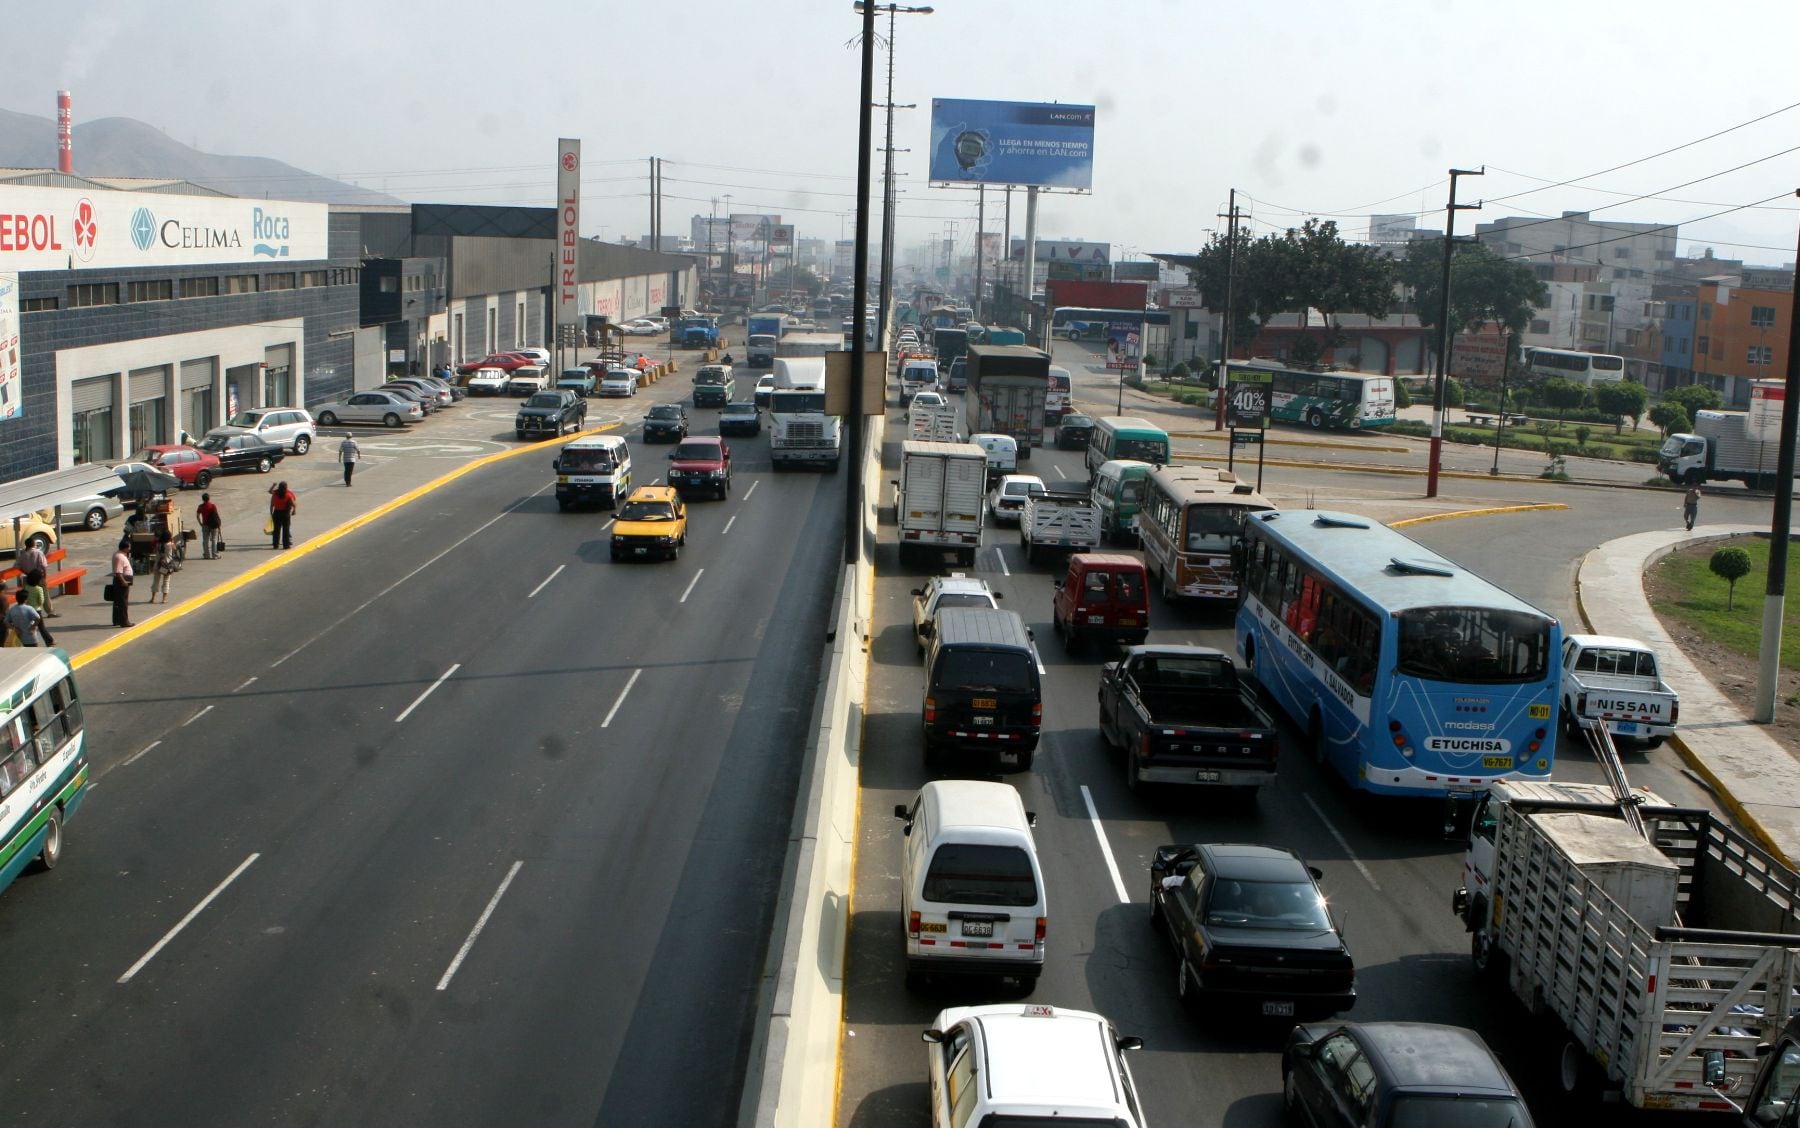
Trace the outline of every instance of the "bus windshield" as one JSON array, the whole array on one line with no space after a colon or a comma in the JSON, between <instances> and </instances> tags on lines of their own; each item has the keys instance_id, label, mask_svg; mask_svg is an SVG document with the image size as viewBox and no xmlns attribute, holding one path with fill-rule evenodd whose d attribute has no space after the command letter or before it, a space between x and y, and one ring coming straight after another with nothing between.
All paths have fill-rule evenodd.
<instances>
[{"instance_id":1,"label":"bus windshield","mask_svg":"<svg viewBox=\"0 0 1800 1128\"><path fill-rule=\"evenodd\" d=\"M1541 681L1547 678L1551 647L1551 623L1545 618L1523 612L1482 608L1434 607L1400 612L1397 671L1433 681L1497 684Z\"/></svg>"},{"instance_id":2,"label":"bus windshield","mask_svg":"<svg viewBox=\"0 0 1800 1128\"><path fill-rule=\"evenodd\" d=\"M1208 504L1195 504L1188 507L1186 519L1185 551L1229 553L1241 532L1246 507Z\"/></svg>"}]
</instances>

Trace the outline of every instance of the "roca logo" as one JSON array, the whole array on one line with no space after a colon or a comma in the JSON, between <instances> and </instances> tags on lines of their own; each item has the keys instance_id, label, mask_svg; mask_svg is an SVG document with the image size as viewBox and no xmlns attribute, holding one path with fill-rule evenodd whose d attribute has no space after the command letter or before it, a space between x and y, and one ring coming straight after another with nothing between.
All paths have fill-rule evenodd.
<instances>
[{"instance_id":1,"label":"roca logo","mask_svg":"<svg viewBox=\"0 0 1800 1128\"><path fill-rule=\"evenodd\" d=\"M156 239L156 222L153 214L147 207L138 207L133 211L129 224L130 238L139 251L148 251Z\"/></svg>"}]
</instances>

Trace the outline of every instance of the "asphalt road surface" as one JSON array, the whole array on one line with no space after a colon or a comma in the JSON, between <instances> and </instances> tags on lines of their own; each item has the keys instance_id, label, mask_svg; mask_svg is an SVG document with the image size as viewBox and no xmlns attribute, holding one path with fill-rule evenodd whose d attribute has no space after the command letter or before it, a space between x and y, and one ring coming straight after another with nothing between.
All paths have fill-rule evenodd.
<instances>
[{"instance_id":1,"label":"asphalt road surface","mask_svg":"<svg viewBox=\"0 0 1800 1128\"><path fill-rule=\"evenodd\" d=\"M93 665L81 674L98 785L75 820L58 870L18 881L0 900L0 937L15 969L0 986L0 1073L16 1121L86 1124L722 1124L734 1121L842 533L834 478L769 472L765 438L737 439L731 499L692 503L689 546L676 563L609 564L607 511L559 513L543 459L528 455L476 472ZM641 446L629 427L642 483L662 473L663 448ZM688 389L679 376L630 401L627 416ZM698 411L695 433L713 433L712 411Z\"/></svg>"}]
</instances>

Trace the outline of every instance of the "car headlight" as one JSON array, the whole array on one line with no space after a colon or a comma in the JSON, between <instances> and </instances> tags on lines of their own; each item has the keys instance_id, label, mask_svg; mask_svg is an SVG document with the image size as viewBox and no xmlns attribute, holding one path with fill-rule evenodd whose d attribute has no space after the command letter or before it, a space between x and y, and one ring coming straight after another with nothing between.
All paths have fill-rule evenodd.
<instances>
[{"instance_id":1,"label":"car headlight","mask_svg":"<svg viewBox=\"0 0 1800 1128\"><path fill-rule=\"evenodd\" d=\"M671 535L666 535L658 538L660 543L665 544L673 544L675 538Z\"/></svg>"}]
</instances>

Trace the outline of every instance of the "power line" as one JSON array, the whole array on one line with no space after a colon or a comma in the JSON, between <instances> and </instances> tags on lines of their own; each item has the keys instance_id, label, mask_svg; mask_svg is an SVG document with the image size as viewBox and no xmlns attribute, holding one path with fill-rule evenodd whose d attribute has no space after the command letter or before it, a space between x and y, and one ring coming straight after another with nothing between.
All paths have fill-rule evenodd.
<instances>
[{"instance_id":1,"label":"power line","mask_svg":"<svg viewBox=\"0 0 1800 1128\"><path fill-rule=\"evenodd\" d=\"M1635 195L1636 199L1649 199L1665 202L1710 207L1731 206L1720 202L1651 195ZM1548 184L1548 179L1490 164L1492 170L1532 180L1541 180ZM1610 195L1625 196L1635 196L1629 191L1608 189L1595 186L1585 186L1587 190ZM1784 207L1768 206L1755 209L1774 212L1800 212L1800 207ZM1525 211L1529 214L1546 215L1541 212L1534 212L1530 209L1517 209Z\"/></svg>"}]
</instances>

